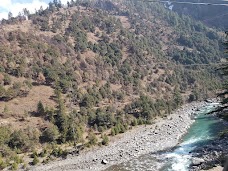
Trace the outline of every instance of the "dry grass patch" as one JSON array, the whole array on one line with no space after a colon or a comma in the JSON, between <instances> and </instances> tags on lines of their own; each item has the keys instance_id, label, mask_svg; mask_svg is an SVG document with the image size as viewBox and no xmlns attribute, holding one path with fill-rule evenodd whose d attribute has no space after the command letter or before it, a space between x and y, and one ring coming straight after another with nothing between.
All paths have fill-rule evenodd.
<instances>
[{"instance_id":1,"label":"dry grass patch","mask_svg":"<svg viewBox=\"0 0 228 171\"><path fill-rule=\"evenodd\" d=\"M115 16L119 19L120 19L121 22L124 28L129 29L131 28L131 25L128 18L125 16Z\"/></svg>"},{"instance_id":2,"label":"dry grass patch","mask_svg":"<svg viewBox=\"0 0 228 171\"><path fill-rule=\"evenodd\" d=\"M19 116L17 117L23 116L25 112L31 112L35 111L37 107L37 103L40 101L45 105L43 106L54 107L55 107L56 103L52 100L51 101L51 96L55 95L54 94L54 90L51 87L42 85L38 86L33 86L29 93L27 97L16 98L7 102L0 101L0 112L4 114L4 115L13 116ZM8 110L7 113L4 113L4 109L6 106Z\"/></svg>"},{"instance_id":3,"label":"dry grass patch","mask_svg":"<svg viewBox=\"0 0 228 171\"><path fill-rule=\"evenodd\" d=\"M90 41L93 43L98 43L99 39L100 40L97 36L96 37L94 33L88 32L87 35L88 39L88 43Z\"/></svg>"}]
</instances>

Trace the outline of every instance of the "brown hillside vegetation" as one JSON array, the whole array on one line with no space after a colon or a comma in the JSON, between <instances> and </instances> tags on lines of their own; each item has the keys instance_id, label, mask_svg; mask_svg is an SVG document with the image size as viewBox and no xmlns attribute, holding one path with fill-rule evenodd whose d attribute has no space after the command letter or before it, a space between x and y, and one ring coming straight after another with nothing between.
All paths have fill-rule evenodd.
<instances>
[{"instance_id":1,"label":"brown hillside vegetation","mask_svg":"<svg viewBox=\"0 0 228 171\"><path fill-rule=\"evenodd\" d=\"M92 146L96 144L104 145L109 142L106 135L113 136L123 132L135 125L152 123L155 118L164 117L172 111L184 103L209 97L219 85L220 78L214 74L210 68L190 67L184 67L183 64L205 64L219 61L222 57L218 44L220 37L214 30L208 28L201 23L195 21L186 16L180 16L166 9L158 4L150 4L127 1L98 1L88 2L83 0L77 3L73 1L69 3L67 8L58 3L50 3L46 10L39 9L36 14L30 14L27 21L20 17L13 18L1 21L0 40L0 130L5 141L0 141L0 150L3 163L0 169L12 164L10 157L21 153L35 151L36 147L47 146L45 155L58 157L66 153L56 148L69 144L83 144L83 148ZM41 157L45 154L39 155L34 152L34 165L39 157L48 162L48 158ZM33 131L27 131L30 127ZM24 137L22 141L19 137Z\"/></svg>"},{"instance_id":2,"label":"brown hillside vegetation","mask_svg":"<svg viewBox=\"0 0 228 171\"><path fill-rule=\"evenodd\" d=\"M11 113L13 115L18 115L16 116L21 117L23 116L25 112L31 112L36 111L37 103L41 100L44 105L45 106L49 106L54 108L56 105L56 103L50 98L54 95L54 91L51 87L47 86L42 85L38 86L33 86L30 90L30 91L26 97L23 97L15 98L11 100L6 102L2 101L0 103L0 110L2 114L3 112L3 117L10 117ZM9 109L7 113L5 115L4 112L4 107L6 107Z\"/></svg>"}]
</instances>

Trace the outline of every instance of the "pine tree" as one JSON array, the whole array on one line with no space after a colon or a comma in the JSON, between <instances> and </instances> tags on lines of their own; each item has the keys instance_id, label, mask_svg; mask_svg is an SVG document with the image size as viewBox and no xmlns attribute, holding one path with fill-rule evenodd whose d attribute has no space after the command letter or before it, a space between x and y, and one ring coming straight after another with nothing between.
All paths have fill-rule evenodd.
<instances>
[{"instance_id":1,"label":"pine tree","mask_svg":"<svg viewBox=\"0 0 228 171\"><path fill-rule=\"evenodd\" d=\"M40 116L44 116L45 112L44 106L43 105L41 101L39 101L37 105L37 115Z\"/></svg>"},{"instance_id":2,"label":"pine tree","mask_svg":"<svg viewBox=\"0 0 228 171\"><path fill-rule=\"evenodd\" d=\"M55 126L56 124L61 134L60 139L63 142L65 142L67 137L68 127L68 119L66 114L66 110L65 107L64 102L61 96L61 95L60 91L57 96L57 100L58 104L57 109L57 113L55 122Z\"/></svg>"},{"instance_id":3,"label":"pine tree","mask_svg":"<svg viewBox=\"0 0 228 171\"><path fill-rule=\"evenodd\" d=\"M176 108L183 104L183 100L180 92L175 88L173 96L174 107Z\"/></svg>"}]
</instances>

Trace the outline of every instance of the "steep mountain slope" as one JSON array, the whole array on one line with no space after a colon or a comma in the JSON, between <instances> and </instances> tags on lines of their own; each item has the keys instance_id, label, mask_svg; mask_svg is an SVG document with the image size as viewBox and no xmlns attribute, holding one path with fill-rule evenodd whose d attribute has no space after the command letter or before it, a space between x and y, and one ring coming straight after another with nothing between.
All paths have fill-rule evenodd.
<instances>
[{"instance_id":1,"label":"steep mountain slope","mask_svg":"<svg viewBox=\"0 0 228 171\"><path fill-rule=\"evenodd\" d=\"M130 127L138 124L149 123L155 118L164 116L185 102L208 97L219 84L219 78L214 75L211 69L196 66L184 67L183 64L206 64L218 62L222 59L222 54L219 48L220 37L215 31L185 16L180 16L158 4L128 1L102 1L80 1L68 3L68 8L63 8L61 4L56 1L49 4L49 8L44 10L42 8L35 13L28 16L29 20L21 16L2 21L0 39L0 88L1 130L3 139L0 143L3 158L16 153L25 152L46 143L55 142L59 143L72 142L76 143L83 142L89 146L94 144L97 140L93 132L95 132L104 145L108 137L100 134L102 133L114 135L123 132ZM12 128L7 127L8 123L12 123Z\"/></svg>"},{"instance_id":2,"label":"steep mountain slope","mask_svg":"<svg viewBox=\"0 0 228 171\"><path fill-rule=\"evenodd\" d=\"M200 5L182 4L178 4L174 3L172 9L180 14L183 14L188 15L194 18L211 27L215 27L222 30L226 30L228 27L228 22L227 18L228 14L228 5L227 1L205 0L190 0L192 1L187 0L183 0L183 1L197 3L203 3L222 4L227 4L227 6L217 5Z\"/></svg>"}]
</instances>

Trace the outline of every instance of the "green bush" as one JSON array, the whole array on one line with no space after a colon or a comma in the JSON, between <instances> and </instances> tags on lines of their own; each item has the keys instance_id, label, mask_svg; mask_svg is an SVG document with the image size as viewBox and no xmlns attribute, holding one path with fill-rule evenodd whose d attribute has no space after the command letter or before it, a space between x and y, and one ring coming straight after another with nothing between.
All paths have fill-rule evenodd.
<instances>
[{"instance_id":1,"label":"green bush","mask_svg":"<svg viewBox=\"0 0 228 171\"><path fill-rule=\"evenodd\" d=\"M30 157L33 158L35 158L35 156L38 156L38 153L35 151L34 150Z\"/></svg>"},{"instance_id":2,"label":"green bush","mask_svg":"<svg viewBox=\"0 0 228 171\"><path fill-rule=\"evenodd\" d=\"M107 135L105 134L106 135L102 135L102 145L108 145L109 141L109 139Z\"/></svg>"},{"instance_id":3,"label":"green bush","mask_svg":"<svg viewBox=\"0 0 228 171\"><path fill-rule=\"evenodd\" d=\"M91 145L95 145L97 142L98 141L96 135L93 133L89 133L88 138L90 146Z\"/></svg>"},{"instance_id":4,"label":"green bush","mask_svg":"<svg viewBox=\"0 0 228 171\"><path fill-rule=\"evenodd\" d=\"M7 74L4 75L4 78L3 82L4 80L4 85L10 85L12 81L9 75Z\"/></svg>"},{"instance_id":5,"label":"green bush","mask_svg":"<svg viewBox=\"0 0 228 171\"><path fill-rule=\"evenodd\" d=\"M41 136L42 141L47 142L55 142L59 136L60 134L59 135L59 131L57 127L58 126L52 125L48 127L42 132L42 138Z\"/></svg>"},{"instance_id":6,"label":"green bush","mask_svg":"<svg viewBox=\"0 0 228 171\"><path fill-rule=\"evenodd\" d=\"M7 144L10 140L11 131L9 127L3 126L1 126L0 129L0 145L2 145Z\"/></svg>"},{"instance_id":7,"label":"green bush","mask_svg":"<svg viewBox=\"0 0 228 171\"><path fill-rule=\"evenodd\" d=\"M98 131L102 133L104 130L105 129L101 126L99 126L98 129Z\"/></svg>"},{"instance_id":8,"label":"green bush","mask_svg":"<svg viewBox=\"0 0 228 171\"><path fill-rule=\"evenodd\" d=\"M0 170L2 170L7 167L6 161L5 163L0 155Z\"/></svg>"},{"instance_id":9,"label":"green bush","mask_svg":"<svg viewBox=\"0 0 228 171\"><path fill-rule=\"evenodd\" d=\"M37 165L39 162L39 160L37 156L34 156L34 158L32 162L32 165Z\"/></svg>"},{"instance_id":10,"label":"green bush","mask_svg":"<svg viewBox=\"0 0 228 171\"><path fill-rule=\"evenodd\" d=\"M119 124L118 127L119 127L119 131L120 133L124 133L126 130L126 129L123 124Z\"/></svg>"},{"instance_id":11,"label":"green bush","mask_svg":"<svg viewBox=\"0 0 228 171\"><path fill-rule=\"evenodd\" d=\"M113 127L111 130L111 134L112 136L116 135L115 129Z\"/></svg>"},{"instance_id":12,"label":"green bush","mask_svg":"<svg viewBox=\"0 0 228 171\"><path fill-rule=\"evenodd\" d=\"M21 130L17 131L15 131L10 135L10 139L8 143L9 147L11 147L12 149L16 149L14 148L21 150L22 150L26 149L29 145L29 140L27 135Z\"/></svg>"},{"instance_id":13,"label":"green bush","mask_svg":"<svg viewBox=\"0 0 228 171\"><path fill-rule=\"evenodd\" d=\"M137 123L137 119L133 119L133 121L131 123L132 126L137 126L138 122Z\"/></svg>"},{"instance_id":14,"label":"green bush","mask_svg":"<svg viewBox=\"0 0 228 171\"><path fill-rule=\"evenodd\" d=\"M25 162L22 166L22 169L26 169L27 168L27 164Z\"/></svg>"},{"instance_id":15,"label":"green bush","mask_svg":"<svg viewBox=\"0 0 228 171\"><path fill-rule=\"evenodd\" d=\"M58 157L59 153L59 149L57 148L56 148L52 150L51 155L56 156L54 157Z\"/></svg>"},{"instance_id":16,"label":"green bush","mask_svg":"<svg viewBox=\"0 0 228 171\"><path fill-rule=\"evenodd\" d=\"M145 124L144 123L144 122L142 118L138 118L138 122L137 120L138 124L139 125Z\"/></svg>"},{"instance_id":17,"label":"green bush","mask_svg":"<svg viewBox=\"0 0 228 171\"><path fill-rule=\"evenodd\" d=\"M52 150L51 155L53 155L55 157L61 157L65 158L67 155L69 153L65 150L60 149L62 148L56 148Z\"/></svg>"},{"instance_id":18,"label":"green bush","mask_svg":"<svg viewBox=\"0 0 228 171\"><path fill-rule=\"evenodd\" d=\"M44 116L45 112L45 110L43 105L41 101L39 101L37 105L37 116Z\"/></svg>"},{"instance_id":19,"label":"green bush","mask_svg":"<svg viewBox=\"0 0 228 171\"><path fill-rule=\"evenodd\" d=\"M23 163L23 159L17 155L16 154L13 158L14 162L18 164Z\"/></svg>"},{"instance_id":20,"label":"green bush","mask_svg":"<svg viewBox=\"0 0 228 171\"><path fill-rule=\"evenodd\" d=\"M39 155L41 157L45 157L46 156L46 152L45 154L43 150Z\"/></svg>"},{"instance_id":21,"label":"green bush","mask_svg":"<svg viewBox=\"0 0 228 171\"><path fill-rule=\"evenodd\" d=\"M116 126L114 127L115 135L116 135L120 133L120 131L118 127Z\"/></svg>"},{"instance_id":22,"label":"green bush","mask_svg":"<svg viewBox=\"0 0 228 171\"><path fill-rule=\"evenodd\" d=\"M18 163L15 162L11 164L11 170L18 170Z\"/></svg>"}]
</instances>

